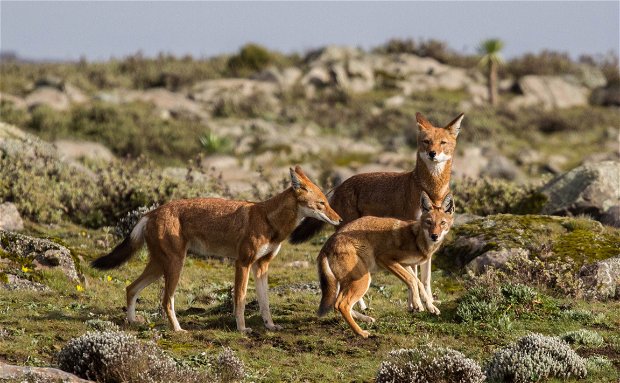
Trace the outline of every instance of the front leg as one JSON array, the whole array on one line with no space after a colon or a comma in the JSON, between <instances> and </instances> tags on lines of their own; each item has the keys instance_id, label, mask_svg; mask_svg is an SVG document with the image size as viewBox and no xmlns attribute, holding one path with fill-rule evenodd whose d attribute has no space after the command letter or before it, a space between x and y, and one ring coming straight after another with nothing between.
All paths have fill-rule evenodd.
<instances>
[{"instance_id":1,"label":"front leg","mask_svg":"<svg viewBox=\"0 0 620 383\"><path fill-rule=\"evenodd\" d=\"M235 277L234 298L233 302L234 306L234 314L236 321L238 331L245 332L251 332L251 328L247 328L245 325L244 310L245 312L245 299L249 275L249 266L244 262L242 257L237 259L235 266Z\"/></svg>"},{"instance_id":2,"label":"front leg","mask_svg":"<svg viewBox=\"0 0 620 383\"><path fill-rule=\"evenodd\" d=\"M424 307L420 299L420 294L418 288L418 284L416 283L413 288L408 287L408 307L409 311L424 311ZM410 265L406 265L406 270L417 279L418 272L418 267L416 264L413 269Z\"/></svg>"},{"instance_id":3,"label":"front leg","mask_svg":"<svg viewBox=\"0 0 620 383\"><path fill-rule=\"evenodd\" d=\"M419 280L419 279L399 263L392 260L386 260L380 262L381 266L385 268L394 274L406 284L411 291L412 289L417 296L420 292L422 296L426 302L426 306L430 313L439 315L440 311L430 302ZM423 289L418 293L418 287ZM417 299L420 299L418 295Z\"/></svg>"},{"instance_id":4,"label":"front leg","mask_svg":"<svg viewBox=\"0 0 620 383\"><path fill-rule=\"evenodd\" d=\"M430 300L431 305L434 301L433 295L431 289L431 264L432 258L429 258L427 262L420 264L421 272L421 282L423 283L426 293Z\"/></svg>"},{"instance_id":5,"label":"front leg","mask_svg":"<svg viewBox=\"0 0 620 383\"><path fill-rule=\"evenodd\" d=\"M260 311L265 327L269 330L279 330L283 327L274 324L271 316L268 297L268 267L271 260L277 253L278 249L270 254L257 260L252 267L254 274L256 286L256 292L259 304Z\"/></svg>"}]
</instances>

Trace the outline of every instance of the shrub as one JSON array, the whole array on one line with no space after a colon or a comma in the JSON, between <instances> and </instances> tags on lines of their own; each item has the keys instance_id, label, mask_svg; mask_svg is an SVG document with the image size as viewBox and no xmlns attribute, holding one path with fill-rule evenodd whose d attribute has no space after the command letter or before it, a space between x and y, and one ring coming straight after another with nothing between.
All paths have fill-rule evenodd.
<instances>
[{"instance_id":1,"label":"shrub","mask_svg":"<svg viewBox=\"0 0 620 383\"><path fill-rule=\"evenodd\" d=\"M604 344L604 340L602 336L597 333L597 332L585 329L582 329L574 331L568 332L562 335L560 338L570 344L581 346L590 347L599 347Z\"/></svg>"},{"instance_id":2,"label":"shrub","mask_svg":"<svg viewBox=\"0 0 620 383\"><path fill-rule=\"evenodd\" d=\"M528 53L509 61L506 66L506 71L515 77L519 77L530 74L539 75L556 75L575 74L579 73L579 68L578 64L572 60L567 53L556 52L554 51L544 50L537 54Z\"/></svg>"},{"instance_id":3,"label":"shrub","mask_svg":"<svg viewBox=\"0 0 620 383\"><path fill-rule=\"evenodd\" d=\"M409 382L427 382L464 383L483 382L485 378L480 366L473 360L466 357L460 352L447 348L426 345L412 349L406 349L394 350L390 352L387 359L381 363L376 379L376 383L390 382L394 383Z\"/></svg>"},{"instance_id":4,"label":"shrub","mask_svg":"<svg viewBox=\"0 0 620 383\"><path fill-rule=\"evenodd\" d=\"M586 359L586 364L588 373L594 373L601 372L607 370L613 370L614 366L613 362L604 356L598 355L594 355Z\"/></svg>"},{"instance_id":5,"label":"shrub","mask_svg":"<svg viewBox=\"0 0 620 383\"><path fill-rule=\"evenodd\" d=\"M119 331L119 326L112 322L106 320L96 319L92 319L85 322L88 327L93 330L98 331Z\"/></svg>"},{"instance_id":6,"label":"shrub","mask_svg":"<svg viewBox=\"0 0 620 383\"><path fill-rule=\"evenodd\" d=\"M540 381L547 378L554 378L566 379L570 377L584 378L587 373L585 360L578 355L565 343L558 338L544 336L540 334L531 334L520 339L516 342L496 352L485 366L485 372L490 382L501 382L506 381L517 382L527 382Z\"/></svg>"},{"instance_id":7,"label":"shrub","mask_svg":"<svg viewBox=\"0 0 620 383\"><path fill-rule=\"evenodd\" d=\"M131 232L139 220L143 216L147 213L155 209L160 205L157 204L153 204L150 206L142 206L127 213L125 216L118 220L118 221L114 228L114 233L117 238L122 239L126 238Z\"/></svg>"},{"instance_id":8,"label":"shrub","mask_svg":"<svg viewBox=\"0 0 620 383\"><path fill-rule=\"evenodd\" d=\"M488 215L504 213L529 214L534 214L539 212L546 200L545 196L537 192L538 185L522 185L508 181L484 178L474 180L469 178L464 180L454 181L452 188L453 192L458 203L456 205L457 213L466 213L480 215Z\"/></svg>"},{"instance_id":9,"label":"shrub","mask_svg":"<svg viewBox=\"0 0 620 383\"><path fill-rule=\"evenodd\" d=\"M227 62L227 67L230 74L240 77L249 75L264 69L270 65L280 65L291 64L290 60L289 60L282 55L271 51L260 45L251 43L243 46L237 54L229 58Z\"/></svg>"}]
</instances>

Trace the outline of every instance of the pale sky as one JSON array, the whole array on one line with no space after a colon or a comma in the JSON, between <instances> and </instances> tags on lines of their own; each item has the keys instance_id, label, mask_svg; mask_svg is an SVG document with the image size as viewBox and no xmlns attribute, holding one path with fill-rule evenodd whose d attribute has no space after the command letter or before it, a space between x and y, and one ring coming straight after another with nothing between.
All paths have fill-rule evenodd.
<instances>
[{"instance_id":1,"label":"pale sky","mask_svg":"<svg viewBox=\"0 0 620 383\"><path fill-rule=\"evenodd\" d=\"M140 51L149 56L164 52L180 55L189 53L196 57L209 57L217 54L234 52L245 43L254 42L285 53L300 52L330 44L354 45L368 48L381 44L394 37L421 39L433 38L446 41L452 48L464 53L475 53L476 46L483 38L498 37L505 41L504 54L508 57L547 49L568 52L575 58L583 53L602 54L610 51L619 52L620 1L593 2L281 2L32 2L0 0L0 50L16 52L21 57L31 59L77 59L84 56L90 60L104 60L113 56L118 58Z\"/></svg>"}]
</instances>

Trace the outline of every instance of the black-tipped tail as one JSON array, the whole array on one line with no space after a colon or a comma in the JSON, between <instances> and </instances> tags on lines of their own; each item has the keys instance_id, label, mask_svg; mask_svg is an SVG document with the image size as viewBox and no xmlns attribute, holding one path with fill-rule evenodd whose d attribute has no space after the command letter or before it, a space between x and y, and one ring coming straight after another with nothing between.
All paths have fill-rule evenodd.
<instances>
[{"instance_id":1,"label":"black-tipped tail","mask_svg":"<svg viewBox=\"0 0 620 383\"><path fill-rule=\"evenodd\" d=\"M131 240L129 236L128 236L108 254L97 259L91 262L91 266L97 269L104 270L115 268L121 265L126 262L131 258L135 251L132 247Z\"/></svg>"},{"instance_id":2,"label":"black-tipped tail","mask_svg":"<svg viewBox=\"0 0 620 383\"><path fill-rule=\"evenodd\" d=\"M314 218L306 217L295 229L291 234L288 241L292 244L299 244L307 241L314 236L320 232L323 227L325 223L324 222Z\"/></svg>"},{"instance_id":3,"label":"black-tipped tail","mask_svg":"<svg viewBox=\"0 0 620 383\"><path fill-rule=\"evenodd\" d=\"M318 258L317 263L319 277L322 294L321 300L317 315L321 317L329 313L333 309L336 302L338 285L337 286L337 281L333 273L330 268L327 257L321 252Z\"/></svg>"}]
</instances>

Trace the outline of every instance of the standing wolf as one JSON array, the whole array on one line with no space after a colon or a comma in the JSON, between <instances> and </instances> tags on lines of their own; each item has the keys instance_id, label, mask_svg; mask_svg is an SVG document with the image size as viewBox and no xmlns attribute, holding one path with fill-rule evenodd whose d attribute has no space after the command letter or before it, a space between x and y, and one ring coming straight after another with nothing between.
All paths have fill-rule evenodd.
<instances>
[{"instance_id":1,"label":"standing wolf","mask_svg":"<svg viewBox=\"0 0 620 383\"><path fill-rule=\"evenodd\" d=\"M435 127L420 113L416 113L416 119L419 132L416 164L413 171L400 173L387 172L364 173L353 176L334 189L330 198L330 205L343 219L341 226L363 216L391 217L406 220L419 219L421 214L420 203L422 191L426 192L433 204L440 205L449 190L449 185L453 157L464 114L461 114L444 127ZM307 218L294 230L289 241L294 244L307 241L321 230L324 223L316 219ZM431 264L430 260L421 266L421 276L427 293L432 301L432 296L430 274ZM416 309L421 311L425 308L414 303L416 307L410 306L410 310ZM364 307L363 302L359 303Z\"/></svg>"}]
</instances>

